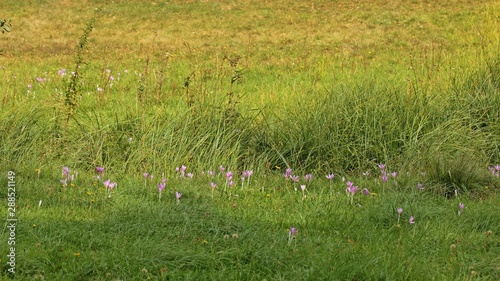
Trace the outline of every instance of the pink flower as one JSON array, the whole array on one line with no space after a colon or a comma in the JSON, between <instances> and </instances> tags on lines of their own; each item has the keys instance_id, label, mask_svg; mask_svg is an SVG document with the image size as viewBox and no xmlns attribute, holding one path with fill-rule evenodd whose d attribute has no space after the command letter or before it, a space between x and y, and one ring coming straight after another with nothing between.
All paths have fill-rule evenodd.
<instances>
[{"instance_id":1,"label":"pink flower","mask_svg":"<svg viewBox=\"0 0 500 281\"><path fill-rule=\"evenodd\" d=\"M306 174L304 177L306 181L311 181L312 179L312 175L310 174Z\"/></svg>"},{"instance_id":2,"label":"pink flower","mask_svg":"<svg viewBox=\"0 0 500 281\"><path fill-rule=\"evenodd\" d=\"M369 195L370 193L368 189L366 188L365 187L362 191L362 194L365 195Z\"/></svg>"},{"instance_id":3,"label":"pink flower","mask_svg":"<svg viewBox=\"0 0 500 281\"><path fill-rule=\"evenodd\" d=\"M180 199L182 195L183 194L176 191L175 196L176 194L176 200L179 201L180 201Z\"/></svg>"},{"instance_id":4,"label":"pink flower","mask_svg":"<svg viewBox=\"0 0 500 281\"><path fill-rule=\"evenodd\" d=\"M104 167L96 167L96 171L98 174L102 174L104 171Z\"/></svg>"},{"instance_id":5,"label":"pink flower","mask_svg":"<svg viewBox=\"0 0 500 281\"><path fill-rule=\"evenodd\" d=\"M462 203L459 203L459 207L458 216L460 216L462 212L465 207L466 206Z\"/></svg>"},{"instance_id":6,"label":"pink flower","mask_svg":"<svg viewBox=\"0 0 500 281\"><path fill-rule=\"evenodd\" d=\"M286 172L282 175L286 178L289 178L291 175L293 170L289 168L288 168L284 171Z\"/></svg>"},{"instance_id":7,"label":"pink flower","mask_svg":"<svg viewBox=\"0 0 500 281\"><path fill-rule=\"evenodd\" d=\"M110 190L111 190L116 186L116 182L111 182L109 178L108 180L103 183L105 187L109 189Z\"/></svg>"},{"instance_id":8,"label":"pink flower","mask_svg":"<svg viewBox=\"0 0 500 281\"><path fill-rule=\"evenodd\" d=\"M335 175L332 173L333 174L326 175L326 178L331 181L333 180Z\"/></svg>"},{"instance_id":9,"label":"pink flower","mask_svg":"<svg viewBox=\"0 0 500 281\"><path fill-rule=\"evenodd\" d=\"M165 188L166 184L162 182L163 183L159 183L158 185L158 189L160 193L161 193L164 188Z\"/></svg>"},{"instance_id":10,"label":"pink flower","mask_svg":"<svg viewBox=\"0 0 500 281\"><path fill-rule=\"evenodd\" d=\"M290 235L292 236L297 234L298 233L298 229L294 228L295 227L290 227L289 234Z\"/></svg>"},{"instance_id":11,"label":"pink flower","mask_svg":"<svg viewBox=\"0 0 500 281\"><path fill-rule=\"evenodd\" d=\"M307 185L300 185L300 187L303 193L304 191L305 193L306 186Z\"/></svg>"},{"instance_id":12,"label":"pink flower","mask_svg":"<svg viewBox=\"0 0 500 281\"><path fill-rule=\"evenodd\" d=\"M295 182L293 183L297 183L299 180L299 176L295 176L291 175L289 177Z\"/></svg>"},{"instance_id":13,"label":"pink flower","mask_svg":"<svg viewBox=\"0 0 500 281\"><path fill-rule=\"evenodd\" d=\"M409 221L410 224L415 224L414 217L412 216L410 216Z\"/></svg>"},{"instance_id":14,"label":"pink flower","mask_svg":"<svg viewBox=\"0 0 500 281\"><path fill-rule=\"evenodd\" d=\"M354 186L352 182L348 182L348 189L347 187L346 192L350 193L352 197L353 196L355 195L355 193L360 189L356 186Z\"/></svg>"}]
</instances>

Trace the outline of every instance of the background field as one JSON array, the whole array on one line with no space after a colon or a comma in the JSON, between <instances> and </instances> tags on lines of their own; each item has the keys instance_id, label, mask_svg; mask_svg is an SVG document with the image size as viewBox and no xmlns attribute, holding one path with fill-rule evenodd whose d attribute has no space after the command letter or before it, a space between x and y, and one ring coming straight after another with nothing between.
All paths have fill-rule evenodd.
<instances>
[{"instance_id":1,"label":"background field","mask_svg":"<svg viewBox=\"0 0 500 281\"><path fill-rule=\"evenodd\" d=\"M500 4L496 1L185 1L44 1L0 2L1 18L12 18L12 31L0 35L0 116L1 172L16 171L18 216L18 277L25 279L70 280L203 279L278 280L438 280L499 279L500 260L498 189L500 156ZM370 190L370 195L356 194L352 202L345 194L346 180ZM61 187L63 165L79 173L76 181ZM385 182L381 179L380 162L399 175ZM240 186L239 177L244 170L255 171L250 185ZM281 177L288 167L301 177L297 185ZM102 183L107 177L119 183L111 198ZM163 175L168 180L164 195L159 200L157 186ZM186 165L193 178L180 177L174 168ZM224 175L228 171L234 171L236 186L230 189ZM105 167L105 178L96 179L96 166ZM291 226L300 228L296 239L288 240ZM404 222L397 222L397 208L404 208ZM458 203L465 203L464 216L457 216ZM180 204L176 203L174 191L184 193ZM156 175L144 183L143 172ZM324 177L332 172L336 175L332 183ZM413 226L408 223L410 214L417 219ZM8 265L2 265L3 277L7 277ZM307 173L313 175L313 182L303 179ZM7 252L6 243L0 243L2 253ZM219 185L212 194L210 182ZM214 177L200 174L215 171ZM298 187L306 184L306 194ZM220 164L227 170L218 173Z\"/></svg>"}]
</instances>

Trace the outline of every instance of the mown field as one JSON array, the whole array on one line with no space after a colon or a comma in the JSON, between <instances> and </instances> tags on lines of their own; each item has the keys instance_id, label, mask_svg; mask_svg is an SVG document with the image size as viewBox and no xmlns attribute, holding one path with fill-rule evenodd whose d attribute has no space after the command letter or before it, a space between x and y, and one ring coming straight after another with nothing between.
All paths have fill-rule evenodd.
<instances>
[{"instance_id":1,"label":"mown field","mask_svg":"<svg viewBox=\"0 0 500 281\"><path fill-rule=\"evenodd\" d=\"M364 1L61 1L57 0L0 2L0 19L11 19L11 31L0 34L0 155L3 191L0 212L6 219L0 239L0 279L40 280L500 280L500 177L500 4L496 1Z\"/></svg>"}]
</instances>

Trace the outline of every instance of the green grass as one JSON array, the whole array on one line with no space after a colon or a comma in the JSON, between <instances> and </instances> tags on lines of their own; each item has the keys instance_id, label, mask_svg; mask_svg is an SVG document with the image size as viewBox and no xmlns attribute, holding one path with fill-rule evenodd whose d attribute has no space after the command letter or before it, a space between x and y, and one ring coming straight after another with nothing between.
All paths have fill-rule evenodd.
<instances>
[{"instance_id":1,"label":"green grass","mask_svg":"<svg viewBox=\"0 0 500 281\"><path fill-rule=\"evenodd\" d=\"M0 101L0 158L3 175L15 170L18 226L16 234L16 276L23 280L499 280L500 251L498 205L500 180L487 169L500 164L500 103L499 8L497 1L391 1L197 1L116 1L112 4L101 1L64 2L48 0L0 3L1 18L12 18L11 32L0 34ZM7 260L9 231L6 227L0 238L1 279L9 277ZM73 186L61 187L61 167L80 172ZM359 191L350 203L343 177L374 194L365 196ZM234 172L236 185L230 190L218 169L221 164ZM382 181L378 163L387 163L387 173L398 172L397 180ZM255 170L249 186L241 187L240 176L243 170ZM290 167L301 180L296 186L281 176ZM182 179L174 169L184 164L195 177ZM108 178L119 183L110 197L102 182ZM163 172L168 186L159 200L157 185ZM105 179L95 180L95 166L105 166ZM0 197L6 203L0 215L8 216L6 191ZM299 228L298 234L289 241L289 227ZM157 176L144 185L143 172ZM324 176L331 173L337 174L331 185ZM305 183L303 175L313 173L313 181ZM175 190L183 194L178 205L175 200ZM208 170L216 171L216 176L200 175ZM467 206L458 217L459 202ZM1 178L2 186L8 186L8 176ZM78 64L79 77L70 76ZM218 184L213 196L209 183ZM304 198L299 184L307 184ZM404 208L399 224L397 208ZM84 31L94 19L94 30ZM407 223L410 216L415 216L415 224ZM66 69L64 77L57 72Z\"/></svg>"}]
</instances>

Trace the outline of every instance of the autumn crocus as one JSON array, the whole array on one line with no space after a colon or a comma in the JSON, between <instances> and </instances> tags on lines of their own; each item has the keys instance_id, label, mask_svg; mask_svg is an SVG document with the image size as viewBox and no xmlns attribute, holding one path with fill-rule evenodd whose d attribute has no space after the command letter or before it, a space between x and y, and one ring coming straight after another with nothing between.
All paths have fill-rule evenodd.
<instances>
[{"instance_id":1,"label":"autumn crocus","mask_svg":"<svg viewBox=\"0 0 500 281\"><path fill-rule=\"evenodd\" d=\"M163 190L166 186L167 185L163 182L162 182L158 184L159 196L159 200L161 200L161 195Z\"/></svg>"},{"instance_id":2,"label":"autumn crocus","mask_svg":"<svg viewBox=\"0 0 500 281\"><path fill-rule=\"evenodd\" d=\"M104 172L104 167L98 167L100 166L96 167L97 177L97 179L100 179Z\"/></svg>"},{"instance_id":3,"label":"autumn crocus","mask_svg":"<svg viewBox=\"0 0 500 281\"><path fill-rule=\"evenodd\" d=\"M210 184L212 191L212 200L214 197L214 192L217 185L213 182L210 183Z\"/></svg>"},{"instance_id":4,"label":"autumn crocus","mask_svg":"<svg viewBox=\"0 0 500 281\"><path fill-rule=\"evenodd\" d=\"M111 182L109 178L108 180L103 183L106 188L107 188L108 192L109 192L108 197L111 197L111 190L118 184L115 182Z\"/></svg>"},{"instance_id":5,"label":"autumn crocus","mask_svg":"<svg viewBox=\"0 0 500 281\"><path fill-rule=\"evenodd\" d=\"M312 179L312 174L306 174L304 177L305 180L307 181L311 181Z\"/></svg>"},{"instance_id":6,"label":"autumn crocus","mask_svg":"<svg viewBox=\"0 0 500 281\"><path fill-rule=\"evenodd\" d=\"M403 211L403 209L402 208L398 208L397 211L398 215L398 219L397 223L399 224L401 215Z\"/></svg>"},{"instance_id":7,"label":"autumn crocus","mask_svg":"<svg viewBox=\"0 0 500 281\"><path fill-rule=\"evenodd\" d=\"M285 174L284 172L283 177L285 177L285 179L288 179L291 175L293 171L292 169L288 168L285 170Z\"/></svg>"},{"instance_id":8,"label":"autumn crocus","mask_svg":"<svg viewBox=\"0 0 500 281\"><path fill-rule=\"evenodd\" d=\"M297 229L294 227L290 227L289 230L288 235L289 233L288 240L288 244L290 245L292 240L295 239L296 234L298 233L298 229Z\"/></svg>"},{"instance_id":9,"label":"autumn crocus","mask_svg":"<svg viewBox=\"0 0 500 281\"><path fill-rule=\"evenodd\" d=\"M306 185L300 185L301 190L303 195L303 201L305 199L306 195L305 196Z\"/></svg>"},{"instance_id":10,"label":"autumn crocus","mask_svg":"<svg viewBox=\"0 0 500 281\"><path fill-rule=\"evenodd\" d=\"M458 216L460 216L462 212L465 207L466 206L462 203L459 203L459 207Z\"/></svg>"},{"instance_id":11,"label":"autumn crocus","mask_svg":"<svg viewBox=\"0 0 500 281\"><path fill-rule=\"evenodd\" d=\"M362 191L362 194L365 195L369 195L370 193L370 191L366 188L365 187Z\"/></svg>"},{"instance_id":12,"label":"autumn crocus","mask_svg":"<svg viewBox=\"0 0 500 281\"><path fill-rule=\"evenodd\" d=\"M411 224L415 224L414 217L412 216L411 215L408 222Z\"/></svg>"},{"instance_id":13,"label":"autumn crocus","mask_svg":"<svg viewBox=\"0 0 500 281\"><path fill-rule=\"evenodd\" d=\"M359 189L357 186L354 186L354 183L349 181L347 183L346 193L350 193L350 201L352 205L353 203L353 198L355 194Z\"/></svg>"},{"instance_id":14,"label":"autumn crocus","mask_svg":"<svg viewBox=\"0 0 500 281\"><path fill-rule=\"evenodd\" d=\"M175 196L176 194L176 199L178 205L180 203L180 199L182 195L183 194L176 191Z\"/></svg>"}]
</instances>

